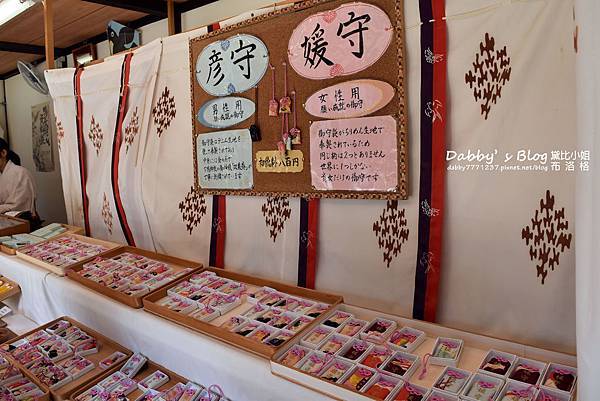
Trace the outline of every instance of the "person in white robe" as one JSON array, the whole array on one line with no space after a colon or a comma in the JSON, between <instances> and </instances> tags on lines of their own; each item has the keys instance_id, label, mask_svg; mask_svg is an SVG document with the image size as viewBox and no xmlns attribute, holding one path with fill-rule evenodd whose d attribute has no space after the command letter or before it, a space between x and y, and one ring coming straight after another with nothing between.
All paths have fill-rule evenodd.
<instances>
[{"instance_id":1,"label":"person in white robe","mask_svg":"<svg viewBox=\"0 0 600 401\"><path fill-rule=\"evenodd\" d=\"M10 150L6 141L0 138L0 214L11 212L29 212L32 216L36 215L35 201L36 197L35 193L35 189L32 177L29 171L20 165L20 159L18 155Z\"/></svg>"}]
</instances>

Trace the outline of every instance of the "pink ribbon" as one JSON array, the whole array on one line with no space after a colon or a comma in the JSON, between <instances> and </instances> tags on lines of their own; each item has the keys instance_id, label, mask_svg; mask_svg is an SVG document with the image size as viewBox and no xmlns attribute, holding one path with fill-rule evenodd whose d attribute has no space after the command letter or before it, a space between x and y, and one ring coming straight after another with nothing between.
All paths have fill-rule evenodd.
<instances>
[{"instance_id":1,"label":"pink ribbon","mask_svg":"<svg viewBox=\"0 0 600 401\"><path fill-rule=\"evenodd\" d=\"M357 342L352 345L352 348L358 351L363 352L366 350L367 346L367 344L363 342Z\"/></svg>"},{"instance_id":2,"label":"pink ribbon","mask_svg":"<svg viewBox=\"0 0 600 401\"><path fill-rule=\"evenodd\" d=\"M423 362L423 366L421 372L419 376L419 380L423 380L427 372L427 368L429 361L429 360L432 355L431 353L427 353L424 357Z\"/></svg>"},{"instance_id":3,"label":"pink ribbon","mask_svg":"<svg viewBox=\"0 0 600 401\"><path fill-rule=\"evenodd\" d=\"M495 388L496 386L496 384L491 382L481 381L478 382L479 387L487 389Z\"/></svg>"},{"instance_id":4,"label":"pink ribbon","mask_svg":"<svg viewBox=\"0 0 600 401\"><path fill-rule=\"evenodd\" d=\"M409 343L413 342L415 341L417 337L416 336L409 333L402 333L398 331L397 331L391 336L391 340L394 344L397 340L402 339L407 339Z\"/></svg>"},{"instance_id":5,"label":"pink ribbon","mask_svg":"<svg viewBox=\"0 0 600 401\"><path fill-rule=\"evenodd\" d=\"M573 370L560 368L556 368L555 367L554 372L558 374L565 375L569 374L574 375L574 374Z\"/></svg>"},{"instance_id":6,"label":"pink ribbon","mask_svg":"<svg viewBox=\"0 0 600 401\"><path fill-rule=\"evenodd\" d=\"M535 367L524 364L521 364L519 367L529 371L535 372L539 372L539 369Z\"/></svg>"},{"instance_id":7,"label":"pink ribbon","mask_svg":"<svg viewBox=\"0 0 600 401\"><path fill-rule=\"evenodd\" d=\"M411 394L416 395L424 395L422 394L424 393L419 390L410 385L411 384L406 383L405 385L405 389Z\"/></svg>"},{"instance_id":8,"label":"pink ribbon","mask_svg":"<svg viewBox=\"0 0 600 401\"><path fill-rule=\"evenodd\" d=\"M458 371L453 370L449 370L445 373L449 376L458 379L462 379L466 377L467 376Z\"/></svg>"},{"instance_id":9,"label":"pink ribbon","mask_svg":"<svg viewBox=\"0 0 600 401\"><path fill-rule=\"evenodd\" d=\"M290 353L295 356L297 356L301 358L304 357L305 353L305 352L303 349L299 348L292 348L292 350L290 350Z\"/></svg>"}]
</instances>

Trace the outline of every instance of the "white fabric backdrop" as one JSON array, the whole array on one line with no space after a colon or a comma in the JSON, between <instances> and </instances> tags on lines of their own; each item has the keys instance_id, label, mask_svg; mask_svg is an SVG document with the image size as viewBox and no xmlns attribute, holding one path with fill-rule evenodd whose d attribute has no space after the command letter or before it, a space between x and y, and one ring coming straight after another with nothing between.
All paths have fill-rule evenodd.
<instances>
[{"instance_id":1,"label":"white fabric backdrop","mask_svg":"<svg viewBox=\"0 0 600 401\"><path fill-rule=\"evenodd\" d=\"M448 173L439 316L440 323L572 352L574 348L574 243L560 255L560 263L542 285L521 234L548 189L555 197L558 208L564 207L570 233L574 233L573 177L565 173ZM495 0L447 1L448 48L448 148L455 150L498 148L501 153L529 147L538 152L574 148L575 110L572 0L509 1ZM391 206L398 214L404 209L404 217L397 220L398 227L409 231L400 253L384 263L384 250L379 247L373 226L389 205L380 201L322 200L320 210L319 255L316 288L339 293L351 302L404 315L411 314L415 278L418 209L420 97L420 41L420 19L417 1L406 1L405 6L408 111L410 155L410 199ZM142 165L142 194L156 250L208 263L213 197L202 197L193 191L190 82L187 39L207 32L203 29L163 39L163 51L152 103L154 109L167 111L152 115ZM289 199L290 216L273 242L261 210L266 198L227 197L227 227L225 266L290 282L297 281L299 199ZM511 78L485 121L464 78L486 33L494 37L498 49L506 45L512 68ZM94 226L92 233L101 237L108 233ZM223 25L239 21L243 16L226 21Z\"/></svg>"},{"instance_id":2,"label":"white fabric backdrop","mask_svg":"<svg viewBox=\"0 0 600 401\"><path fill-rule=\"evenodd\" d=\"M573 352L575 333L575 260L574 243L560 255L560 262L554 271L549 270L543 286L521 234L521 229L528 225L549 189L559 209L564 207L569 232L574 235L575 211L574 196L575 172L564 172L559 172L493 172L487 171L447 172L447 202L444 238L443 266L439 319L441 323L514 339L526 343L534 342L541 346ZM448 149L463 152L467 150L489 152L498 149L498 163L502 165L505 152L516 152L521 149L549 153L554 150L574 151L577 146L575 132L575 95L572 2L559 0L512 2L465 0L447 2L449 50L448 55L449 104ZM486 33L495 38L496 51L506 47L512 70L508 81L486 119L482 115L465 80ZM481 9L493 4L499 7L463 16L466 11Z\"/></svg>"},{"instance_id":3,"label":"white fabric backdrop","mask_svg":"<svg viewBox=\"0 0 600 401\"><path fill-rule=\"evenodd\" d=\"M79 227L84 227L78 155L77 150L76 105L74 90L74 69L61 69L46 72L47 81L53 98L54 111L56 119L56 128L61 168L61 174L65 203L65 207L68 221Z\"/></svg>"},{"instance_id":4,"label":"white fabric backdrop","mask_svg":"<svg viewBox=\"0 0 600 401\"><path fill-rule=\"evenodd\" d=\"M591 173L579 175L577 185L577 314L578 381L578 400L584 401L597 399L600 392L598 361L600 357L600 348L598 344L600 337L600 274L598 268L598 249L600 249L600 215L598 211L598 205L600 201L600 172L596 161L600 151L600 142L598 138L600 122L598 93L600 89L600 27L597 22L600 17L600 3L594 0L577 0L575 12L579 27L579 49L577 57L577 114L579 147L592 151L592 160Z\"/></svg>"}]
</instances>

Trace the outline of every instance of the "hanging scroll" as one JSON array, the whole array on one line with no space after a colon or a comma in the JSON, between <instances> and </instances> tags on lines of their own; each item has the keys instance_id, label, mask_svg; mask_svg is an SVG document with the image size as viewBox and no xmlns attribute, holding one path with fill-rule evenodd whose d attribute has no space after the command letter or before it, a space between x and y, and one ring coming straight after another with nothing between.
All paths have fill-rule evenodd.
<instances>
[{"instance_id":1,"label":"hanging scroll","mask_svg":"<svg viewBox=\"0 0 600 401\"><path fill-rule=\"evenodd\" d=\"M194 132L193 139L197 191L208 194L262 195L355 198L406 199L408 195L407 180L407 156L402 8L400 0L374 0L366 2L350 2L346 0L309 0L190 40L191 82ZM238 148L227 156L244 163L244 173L238 182L212 176L210 183L206 181L207 172L205 144L211 136L241 130L247 132L242 154Z\"/></svg>"}]
</instances>

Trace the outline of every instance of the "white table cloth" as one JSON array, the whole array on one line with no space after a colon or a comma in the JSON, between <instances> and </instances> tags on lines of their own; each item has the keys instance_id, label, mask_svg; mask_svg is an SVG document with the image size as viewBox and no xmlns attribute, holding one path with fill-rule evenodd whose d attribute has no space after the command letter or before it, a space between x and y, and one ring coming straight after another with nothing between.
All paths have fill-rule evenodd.
<instances>
[{"instance_id":1,"label":"white table cloth","mask_svg":"<svg viewBox=\"0 0 600 401\"><path fill-rule=\"evenodd\" d=\"M330 398L272 375L268 361L155 316L142 310L130 308L92 291L65 277L59 277L45 270L15 257L0 255L0 273L21 285L22 294L5 302L17 312L39 324L67 315L113 339L129 349L142 352L152 360L185 377L204 385L219 384L230 398L236 401L308 401L330 400Z\"/></svg>"}]
</instances>

